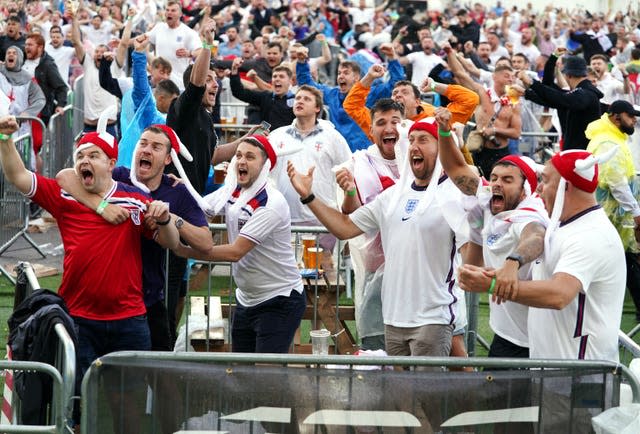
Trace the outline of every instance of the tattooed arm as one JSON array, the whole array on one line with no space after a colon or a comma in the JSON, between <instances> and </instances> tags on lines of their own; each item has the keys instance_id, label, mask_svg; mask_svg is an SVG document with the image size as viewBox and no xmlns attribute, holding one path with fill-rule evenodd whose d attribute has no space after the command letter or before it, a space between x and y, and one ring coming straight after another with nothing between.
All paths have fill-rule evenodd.
<instances>
[{"instance_id":1,"label":"tattooed arm","mask_svg":"<svg viewBox=\"0 0 640 434\"><path fill-rule=\"evenodd\" d=\"M518 271L521 265L527 264L533 261L542 255L544 248L545 227L536 222L531 222L525 226L520 235L520 239L515 249L511 254L520 256L520 261L509 259L505 260L502 267L495 271L496 283L494 291L494 300L500 301L505 300L512 300L517 296L518 290Z\"/></svg>"},{"instance_id":2,"label":"tattooed arm","mask_svg":"<svg viewBox=\"0 0 640 434\"><path fill-rule=\"evenodd\" d=\"M439 135L438 144L438 154L444 170L457 187L466 195L475 195L480 181L478 176L467 164L461 151L456 145L453 139L453 132L448 136ZM452 113L445 108L440 107L436 109L435 116L440 131L450 131L449 122Z\"/></svg>"}]
</instances>

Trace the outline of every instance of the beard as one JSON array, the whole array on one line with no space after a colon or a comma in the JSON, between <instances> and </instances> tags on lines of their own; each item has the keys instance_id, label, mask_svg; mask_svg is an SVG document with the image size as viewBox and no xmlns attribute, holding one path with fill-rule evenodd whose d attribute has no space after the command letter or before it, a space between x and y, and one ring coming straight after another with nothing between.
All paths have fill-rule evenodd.
<instances>
[{"instance_id":1,"label":"beard","mask_svg":"<svg viewBox=\"0 0 640 434\"><path fill-rule=\"evenodd\" d=\"M628 135L633 135L635 130L636 129L632 126L625 126L621 125L620 128L620 130L624 133Z\"/></svg>"}]
</instances>

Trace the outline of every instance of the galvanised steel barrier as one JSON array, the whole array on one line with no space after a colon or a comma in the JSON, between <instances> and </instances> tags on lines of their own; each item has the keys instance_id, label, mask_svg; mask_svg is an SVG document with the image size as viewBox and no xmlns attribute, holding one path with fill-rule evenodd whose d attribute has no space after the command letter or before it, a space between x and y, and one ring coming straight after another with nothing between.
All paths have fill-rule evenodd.
<instances>
[{"instance_id":1,"label":"galvanised steel barrier","mask_svg":"<svg viewBox=\"0 0 640 434\"><path fill-rule=\"evenodd\" d=\"M9 182L5 178L0 167L0 208L3 212L0 212L0 257L5 252L21 237L25 239L43 258L47 256L44 253L30 236L27 231L29 223L29 208L30 200L23 195ZM30 135L23 135L14 140L14 143L21 155L24 163L26 167L30 167L32 148L32 139ZM12 284L15 284L15 280L6 269L0 266L0 273L10 280ZM27 118L30 120L37 120L41 122L38 118Z\"/></svg>"},{"instance_id":2,"label":"galvanised steel barrier","mask_svg":"<svg viewBox=\"0 0 640 434\"><path fill-rule=\"evenodd\" d=\"M603 361L541 360L520 359L336 356L221 353L183 353L119 352L100 357L91 366L82 382L82 432L86 434L113 432L157 433L162 432L182 433L187 431L257 433L435 432L478 433L502 429L506 432L548 432L579 433L588 432L592 417L619 404L619 391L623 380L631 388L634 403L640 402L640 385L627 368L621 364ZM481 370L465 372L447 370L470 365Z\"/></svg>"}]
</instances>

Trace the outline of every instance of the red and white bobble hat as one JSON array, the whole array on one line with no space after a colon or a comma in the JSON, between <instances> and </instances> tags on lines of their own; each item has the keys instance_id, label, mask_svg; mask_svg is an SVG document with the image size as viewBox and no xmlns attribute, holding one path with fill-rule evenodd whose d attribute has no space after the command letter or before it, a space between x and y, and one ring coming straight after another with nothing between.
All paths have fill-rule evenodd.
<instances>
[{"instance_id":1,"label":"red and white bobble hat","mask_svg":"<svg viewBox=\"0 0 640 434\"><path fill-rule=\"evenodd\" d=\"M178 156L179 154L188 161L193 161L193 158L186 147L181 141L174 130L166 125L162 124L155 124L150 127L161 129L168 137L170 141L171 147L170 153L172 161L178 172L179 176L191 195L198 203L201 207L205 204L202 200L202 198L194 188L191 183L186 174ZM130 170L130 177L132 184L146 192L149 192L149 189L137 179L135 167ZM132 161L135 162L135 155L139 147L137 143L133 153Z\"/></svg>"}]
</instances>

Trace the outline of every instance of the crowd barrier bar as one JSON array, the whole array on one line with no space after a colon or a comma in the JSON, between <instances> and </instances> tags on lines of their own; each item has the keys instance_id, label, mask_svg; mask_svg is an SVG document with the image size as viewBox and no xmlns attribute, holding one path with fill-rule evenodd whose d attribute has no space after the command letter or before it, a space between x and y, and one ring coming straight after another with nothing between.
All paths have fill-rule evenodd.
<instances>
[{"instance_id":1,"label":"crowd barrier bar","mask_svg":"<svg viewBox=\"0 0 640 434\"><path fill-rule=\"evenodd\" d=\"M74 136L72 127L73 119L69 113L73 113L73 104L66 105L62 113L56 113L50 118L47 139L42 151L44 163L44 175L53 178L61 170L65 168L72 167L74 140Z\"/></svg>"},{"instance_id":2,"label":"crowd barrier bar","mask_svg":"<svg viewBox=\"0 0 640 434\"><path fill-rule=\"evenodd\" d=\"M55 364L54 368L60 373L62 382L61 403L57 404L52 407L52 418L56 420L59 414L66 420L72 418L73 404L73 398L75 389L76 367L76 354L74 344L68 332L63 324L58 323L54 327L58 340L56 351ZM28 262L22 262L17 265L15 269L17 277L16 280L14 299L14 308L33 293L36 290L40 289L40 285L32 265ZM17 394L14 393L12 397L14 413L13 420L17 420L15 412L19 404ZM3 429L0 425L0 433ZM55 395L53 399L57 399Z\"/></svg>"},{"instance_id":3,"label":"crowd barrier bar","mask_svg":"<svg viewBox=\"0 0 640 434\"><path fill-rule=\"evenodd\" d=\"M29 224L29 206L30 200L23 195L11 184L6 180L2 174L0 181L0 203L2 211L0 214L0 240L4 241L0 249L0 257L5 252L21 237L25 239L44 259L45 254L27 232ZM14 140L15 145L20 153L26 167L30 167L32 148L31 135L23 135ZM0 266L0 272L13 284L17 283L7 270ZM20 118L20 119L37 121L44 125L40 119L33 117ZM17 222L20 227L15 227ZM43 133L47 129L43 127Z\"/></svg>"}]
</instances>

